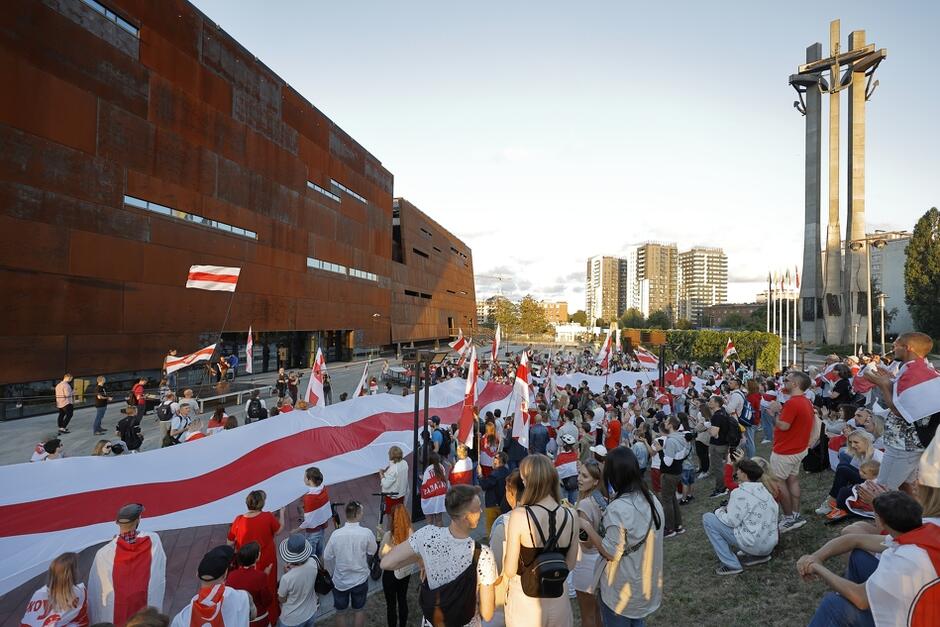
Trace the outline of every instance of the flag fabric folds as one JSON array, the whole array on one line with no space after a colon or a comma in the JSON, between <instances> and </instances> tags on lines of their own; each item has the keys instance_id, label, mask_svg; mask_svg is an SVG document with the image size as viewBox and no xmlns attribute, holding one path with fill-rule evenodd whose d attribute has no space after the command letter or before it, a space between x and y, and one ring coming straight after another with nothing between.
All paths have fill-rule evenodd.
<instances>
[{"instance_id":1,"label":"flag fabric folds","mask_svg":"<svg viewBox=\"0 0 940 627\"><path fill-rule=\"evenodd\" d=\"M325 406L324 383L324 379L326 372L326 363L321 349L318 347L305 396L308 403L311 407L316 406Z\"/></svg>"},{"instance_id":2,"label":"flag fabric folds","mask_svg":"<svg viewBox=\"0 0 940 627\"><path fill-rule=\"evenodd\" d=\"M639 345L635 350L636 356L641 368L646 369L659 369L659 360L657 356Z\"/></svg>"},{"instance_id":3,"label":"flag fabric folds","mask_svg":"<svg viewBox=\"0 0 940 627\"><path fill-rule=\"evenodd\" d=\"M362 396L368 394L368 386L367 382L368 376L368 371L371 361L367 360L365 366L358 384L353 394L353 397L357 397Z\"/></svg>"},{"instance_id":4,"label":"flag fabric folds","mask_svg":"<svg viewBox=\"0 0 940 627\"><path fill-rule=\"evenodd\" d=\"M123 626L137 611L147 606L162 607L165 590L165 554L159 537L156 533L140 532L133 543L127 542L119 536L106 544L97 552L89 573L88 590L89 615L92 623L112 623Z\"/></svg>"},{"instance_id":5,"label":"flag fabric folds","mask_svg":"<svg viewBox=\"0 0 940 627\"><path fill-rule=\"evenodd\" d=\"M497 325L492 344L491 357L492 364L496 364L498 361L498 353L500 344L501 328L498 322Z\"/></svg>"},{"instance_id":6,"label":"flag fabric folds","mask_svg":"<svg viewBox=\"0 0 940 627\"><path fill-rule=\"evenodd\" d=\"M479 375L479 366L475 347L471 347L467 352L470 354L469 359L468 370L465 389L465 395L458 426L458 441L472 448L474 444L473 431L473 425L476 418L474 410L477 400L477 387L476 383Z\"/></svg>"},{"instance_id":7,"label":"flag fabric folds","mask_svg":"<svg viewBox=\"0 0 940 627\"><path fill-rule=\"evenodd\" d=\"M728 361L732 355L736 355L737 353L736 349L733 342L729 336L726 346L723 357L723 361Z\"/></svg>"},{"instance_id":8,"label":"flag fabric folds","mask_svg":"<svg viewBox=\"0 0 940 627\"><path fill-rule=\"evenodd\" d=\"M908 423L913 423L925 417L930 416L940 411L940 375L924 358L919 358L904 364L894 382L892 402Z\"/></svg>"},{"instance_id":9,"label":"flag fabric folds","mask_svg":"<svg viewBox=\"0 0 940 627\"><path fill-rule=\"evenodd\" d=\"M194 265L190 267L186 287L214 291L222 291L235 292L241 268L204 265Z\"/></svg>"},{"instance_id":10,"label":"flag fabric folds","mask_svg":"<svg viewBox=\"0 0 940 627\"><path fill-rule=\"evenodd\" d=\"M521 354L520 363L515 373L516 377L514 383L513 394L515 399L514 414L512 432L512 436L523 447L528 448L529 417L529 369L528 360L525 350Z\"/></svg>"},{"instance_id":11,"label":"flag fabric folds","mask_svg":"<svg viewBox=\"0 0 940 627\"><path fill-rule=\"evenodd\" d=\"M596 363L603 369L607 369L610 365L611 347L611 343L612 339L610 330L608 330L606 337L595 359Z\"/></svg>"},{"instance_id":12,"label":"flag fabric folds","mask_svg":"<svg viewBox=\"0 0 940 627\"><path fill-rule=\"evenodd\" d=\"M463 337L462 329L458 329L458 335L457 339L449 343L450 348L459 354L463 352L468 343L467 339Z\"/></svg>"},{"instance_id":13,"label":"flag fabric folds","mask_svg":"<svg viewBox=\"0 0 940 627\"><path fill-rule=\"evenodd\" d=\"M246 344L246 356L245 369L246 373L251 374L253 373L253 340L252 327L249 326L248 334Z\"/></svg>"},{"instance_id":14,"label":"flag fabric folds","mask_svg":"<svg viewBox=\"0 0 940 627\"><path fill-rule=\"evenodd\" d=\"M213 344L193 353L182 356L167 356L164 363L164 368L167 374L171 374L179 370L197 363L210 360L214 353L217 345Z\"/></svg>"}]
</instances>

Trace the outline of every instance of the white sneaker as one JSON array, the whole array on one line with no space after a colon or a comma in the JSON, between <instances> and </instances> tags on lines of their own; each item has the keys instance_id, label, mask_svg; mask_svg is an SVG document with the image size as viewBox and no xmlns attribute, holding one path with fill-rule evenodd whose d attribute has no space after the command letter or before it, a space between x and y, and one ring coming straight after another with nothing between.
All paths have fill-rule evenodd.
<instances>
[{"instance_id":1,"label":"white sneaker","mask_svg":"<svg viewBox=\"0 0 940 627\"><path fill-rule=\"evenodd\" d=\"M820 507L815 510L815 514L823 516L830 513L833 508L831 502L829 498L825 499Z\"/></svg>"},{"instance_id":2,"label":"white sneaker","mask_svg":"<svg viewBox=\"0 0 940 627\"><path fill-rule=\"evenodd\" d=\"M770 444L772 443L771 440L765 439L763 439L760 444L763 445Z\"/></svg>"}]
</instances>

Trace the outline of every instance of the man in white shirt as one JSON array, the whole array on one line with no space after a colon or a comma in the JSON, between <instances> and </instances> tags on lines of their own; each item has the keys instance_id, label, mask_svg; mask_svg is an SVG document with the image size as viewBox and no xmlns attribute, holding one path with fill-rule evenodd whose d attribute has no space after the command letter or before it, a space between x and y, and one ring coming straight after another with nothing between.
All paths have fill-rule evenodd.
<instances>
[{"instance_id":1,"label":"man in white shirt","mask_svg":"<svg viewBox=\"0 0 940 627\"><path fill-rule=\"evenodd\" d=\"M377 541L372 531L359 525L363 512L362 504L352 501L345 506L346 521L345 525L331 534L325 549L324 558L332 575L334 585L333 596L338 627L349 627L349 613L353 616L352 626L363 627L365 623L364 608L368 591L369 571L368 559L377 552Z\"/></svg>"},{"instance_id":2,"label":"man in white shirt","mask_svg":"<svg viewBox=\"0 0 940 627\"><path fill-rule=\"evenodd\" d=\"M193 599L172 621L171 627L189 627L193 625L242 625L247 626L250 620L255 617L256 610L248 592L227 587L225 582L229 567L234 556L234 548L224 545L211 549L201 560L198 569L200 584L197 595Z\"/></svg>"},{"instance_id":3,"label":"man in white shirt","mask_svg":"<svg viewBox=\"0 0 940 627\"><path fill-rule=\"evenodd\" d=\"M191 412L191 406L188 404L179 403L178 413L174 415L170 423L170 428L169 435L177 442L182 441L184 434L192 421Z\"/></svg>"},{"instance_id":4,"label":"man in white shirt","mask_svg":"<svg viewBox=\"0 0 940 627\"><path fill-rule=\"evenodd\" d=\"M844 535L832 540L814 553L800 558L797 563L798 572L805 580L820 578L835 591L826 593L809 626L814 627L833 625L864 625L873 623L878 627L896 625L907 617L918 593L938 576L935 564L940 563L940 528L935 525L922 525L922 507L912 496L899 491L890 491L877 496L873 501L876 527L888 535L864 534ZM837 576L822 564L826 559L850 552L848 564L844 577Z\"/></svg>"}]
</instances>

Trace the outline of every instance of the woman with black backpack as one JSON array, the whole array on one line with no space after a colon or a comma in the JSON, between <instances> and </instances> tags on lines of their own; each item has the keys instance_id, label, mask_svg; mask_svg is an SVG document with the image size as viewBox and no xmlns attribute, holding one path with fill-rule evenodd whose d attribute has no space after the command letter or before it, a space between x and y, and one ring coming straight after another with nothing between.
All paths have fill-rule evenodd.
<instances>
[{"instance_id":1,"label":"woman with black backpack","mask_svg":"<svg viewBox=\"0 0 940 627\"><path fill-rule=\"evenodd\" d=\"M611 498L602 520L603 538L590 525L583 529L591 542L598 550L603 565L599 574L599 598L602 621L605 627L618 627L622 625L641 626L645 624L645 618L658 609L662 600L663 508L644 483L636 457L630 449L620 446L609 452L604 470L604 481L611 489Z\"/></svg>"},{"instance_id":2,"label":"woman with black backpack","mask_svg":"<svg viewBox=\"0 0 940 627\"><path fill-rule=\"evenodd\" d=\"M579 519L570 509L561 505L560 483L557 471L549 458L538 453L524 457L520 465L520 474L525 488L516 508L510 513L506 530L503 575L509 582L505 614L507 627L540 625L555 627L564 627L573 624L572 610L565 583L569 573L577 563Z\"/></svg>"}]
</instances>

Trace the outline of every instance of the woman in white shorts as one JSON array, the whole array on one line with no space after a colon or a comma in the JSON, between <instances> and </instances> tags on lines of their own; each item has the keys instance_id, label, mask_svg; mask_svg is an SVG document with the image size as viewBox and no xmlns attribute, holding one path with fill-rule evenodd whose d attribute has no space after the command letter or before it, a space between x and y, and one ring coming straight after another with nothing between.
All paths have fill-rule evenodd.
<instances>
[{"instance_id":1,"label":"woman in white shorts","mask_svg":"<svg viewBox=\"0 0 940 627\"><path fill-rule=\"evenodd\" d=\"M588 536L582 530L580 540L580 550L577 564L572 574L572 583L576 592L583 627L601 627L600 611L595 594L597 576L595 575L598 553L591 543L585 540ZM582 521L582 526L591 526L594 530L599 530L607 500L600 489L602 478L601 466L593 459L581 464L578 475L578 484L579 494L577 511Z\"/></svg>"}]
</instances>

